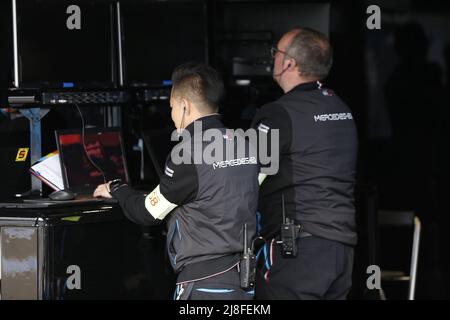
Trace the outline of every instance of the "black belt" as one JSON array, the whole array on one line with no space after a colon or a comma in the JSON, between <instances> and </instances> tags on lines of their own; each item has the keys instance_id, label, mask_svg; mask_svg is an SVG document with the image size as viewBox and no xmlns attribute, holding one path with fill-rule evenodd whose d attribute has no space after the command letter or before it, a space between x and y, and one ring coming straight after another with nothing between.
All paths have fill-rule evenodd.
<instances>
[{"instance_id":1,"label":"black belt","mask_svg":"<svg viewBox=\"0 0 450 320\"><path fill-rule=\"evenodd\" d=\"M303 231L299 231L297 237L297 239L301 238L305 238L313 236L313 234ZM280 240L280 235L277 236L273 238L277 244L282 244L278 241Z\"/></svg>"},{"instance_id":2,"label":"black belt","mask_svg":"<svg viewBox=\"0 0 450 320\"><path fill-rule=\"evenodd\" d=\"M186 282L196 280L203 278L208 277L217 273L220 273L227 269L232 269L240 260L240 254L236 253L237 254L232 254L226 255L222 257L211 259L199 262L191 263L183 267L177 278L177 283Z\"/></svg>"}]
</instances>

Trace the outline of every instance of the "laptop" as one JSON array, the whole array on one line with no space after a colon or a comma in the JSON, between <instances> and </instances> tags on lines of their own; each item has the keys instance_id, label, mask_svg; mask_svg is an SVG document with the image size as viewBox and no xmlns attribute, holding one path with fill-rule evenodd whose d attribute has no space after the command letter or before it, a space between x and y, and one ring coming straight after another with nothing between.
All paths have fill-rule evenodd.
<instances>
[{"instance_id":1,"label":"laptop","mask_svg":"<svg viewBox=\"0 0 450 320\"><path fill-rule=\"evenodd\" d=\"M116 179L120 179L125 183L129 183L129 176L127 168L122 134L120 128L85 128L83 137L81 129L71 130L55 130L58 151L60 156L61 170L63 178L64 188L68 189L77 194L76 199L96 199L91 196L98 185Z\"/></svg>"}]
</instances>

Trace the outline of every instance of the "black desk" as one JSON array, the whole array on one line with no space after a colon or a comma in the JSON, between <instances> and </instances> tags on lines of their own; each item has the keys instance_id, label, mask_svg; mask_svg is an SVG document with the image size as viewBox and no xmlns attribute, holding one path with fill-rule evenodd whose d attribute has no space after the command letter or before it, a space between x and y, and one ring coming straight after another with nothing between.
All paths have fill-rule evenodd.
<instances>
[{"instance_id":1,"label":"black desk","mask_svg":"<svg viewBox=\"0 0 450 320\"><path fill-rule=\"evenodd\" d=\"M151 227L144 228L129 222L123 215L117 204L104 203L76 204L46 208L0 208L1 299L171 299L174 286L174 277L165 256L165 238L163 234L164 226Z\"/></svg>"}]
</instances>

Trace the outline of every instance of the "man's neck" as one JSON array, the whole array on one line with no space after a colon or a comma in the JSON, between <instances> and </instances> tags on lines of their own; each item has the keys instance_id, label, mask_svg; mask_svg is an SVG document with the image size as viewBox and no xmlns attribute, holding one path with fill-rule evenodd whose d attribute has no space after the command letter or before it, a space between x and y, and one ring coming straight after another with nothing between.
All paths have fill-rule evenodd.
<instances>
[{"instance_id":1,"label":"man's neck","mask_svg":"<svg viewBox=\"0 0 450 320\"><path fill-rule=\"evenodd\" d=\"M303 78L297 78L297 79L290 81L287 83L283 85L282 90L285 92L283 93L287 93L299 85L306 83L315 82L313 81L318 81L318 79L308 78L309 79Z\"/></svg>"}]
</instances>

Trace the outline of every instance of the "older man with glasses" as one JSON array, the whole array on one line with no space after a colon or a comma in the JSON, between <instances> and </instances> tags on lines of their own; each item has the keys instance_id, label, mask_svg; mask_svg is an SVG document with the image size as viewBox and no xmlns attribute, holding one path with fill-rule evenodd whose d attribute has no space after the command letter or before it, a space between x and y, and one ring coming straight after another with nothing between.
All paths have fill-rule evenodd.
<instances>
[{"instance_id":1,"label":"older man with glasses","mask_svg":"<svg viewBox=\"0 0 450 320\"><path fill-rule=\"evenodd\" d=\"M261 235L266 242L259 255L266 256L260 260L257 272L256 299L345 299L350 289L353 263L353 249L357 240L355 229L354 189L357 152L357 134L350 108L331 90L323 88L321 82L329 73L332 63L332 48L326 36L312 29L297 27L286 33L271 51L273 59L273 77L285 94L278 100L261 107L254 119L252 125L260 135L267 135L268 143L279 143L279 171L274 175L268 176L261 185L258 209L261 215ZM279 141L270 141L270 130L279 129Z\"/></svg>"}]
</instances>

